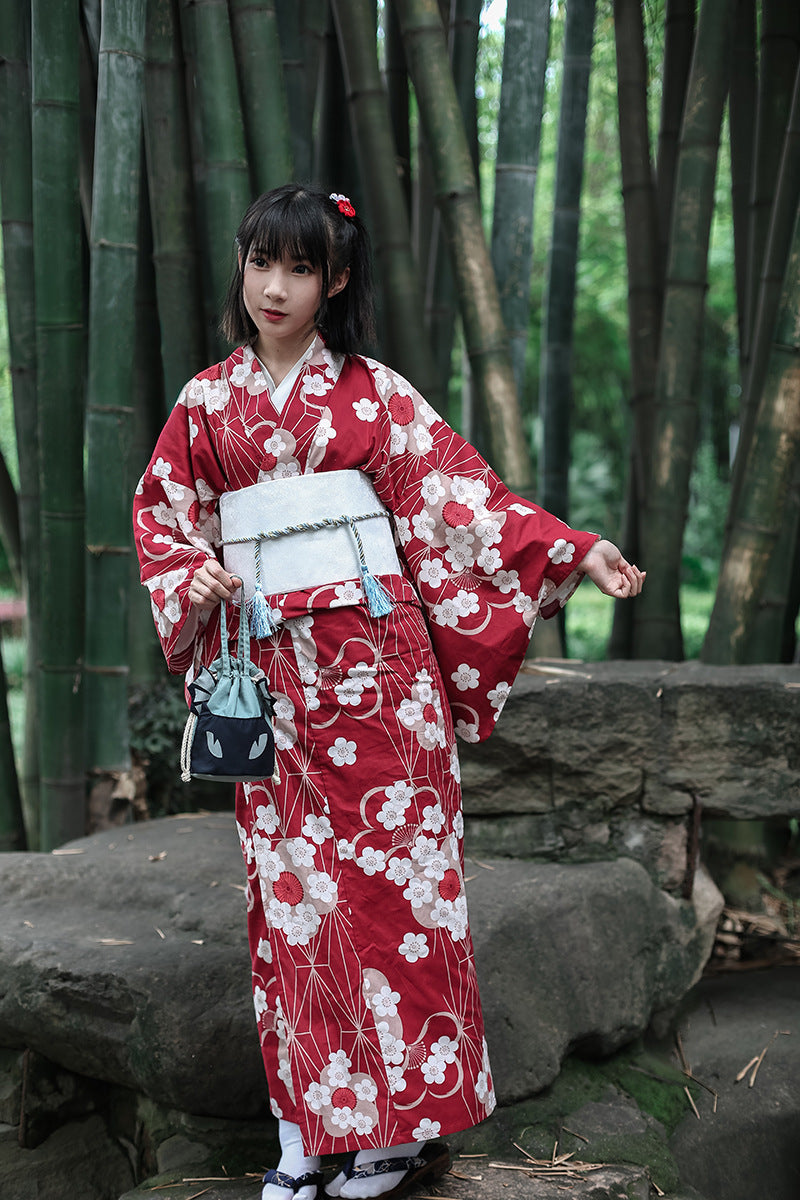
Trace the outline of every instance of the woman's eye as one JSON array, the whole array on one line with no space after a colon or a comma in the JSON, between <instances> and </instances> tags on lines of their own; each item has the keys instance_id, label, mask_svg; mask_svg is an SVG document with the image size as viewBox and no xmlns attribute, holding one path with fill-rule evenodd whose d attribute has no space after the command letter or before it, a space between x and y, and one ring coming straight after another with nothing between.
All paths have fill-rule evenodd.
<instances>
[{"instance_id":1,"label":"woman's eye","mask_svg":"<svg viewBox=\"0 0 800 1200\"><path fill-rule=\"evenodd\" d=\"M311 274L312 268L308 264L304 263L299 263L295 265L294 272L303 275Z\"/></svg>"},{"instance_id":2,"label":"woman's eye","mask_svg":"<svg viewBox=\"0 0 800 1200\"><path fill-rule=\"evenodd\" d=\"M253 254L250 258L251 265L260 268L266 267L268 264L268 260L261 255L257 254Z\"/></svg>"}]
</instances>

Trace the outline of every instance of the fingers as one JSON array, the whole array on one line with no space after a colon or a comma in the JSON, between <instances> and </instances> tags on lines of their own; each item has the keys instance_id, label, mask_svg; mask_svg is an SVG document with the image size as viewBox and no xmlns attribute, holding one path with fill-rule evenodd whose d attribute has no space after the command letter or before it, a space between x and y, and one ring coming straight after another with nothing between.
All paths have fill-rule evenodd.
<instances>
[{"instance_id":1,"label":"fingers","mask_svg":"<svg viewBox=\"0 0 800 1200\"><path fill-rule=\"evenodd\" d=\"M238 577L229 575L221 564L215 558L208 558L204 564L195 572L188 593L190 601L197 607L204 610L212 609L222 601L230 600L242 582Z\"/></svg>"}]
</instances>

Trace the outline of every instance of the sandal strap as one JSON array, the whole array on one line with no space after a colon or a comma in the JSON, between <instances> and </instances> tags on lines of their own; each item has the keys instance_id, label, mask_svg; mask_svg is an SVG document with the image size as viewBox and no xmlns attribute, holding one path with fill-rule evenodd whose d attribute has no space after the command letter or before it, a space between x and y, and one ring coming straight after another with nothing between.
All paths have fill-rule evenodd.
<instances>
[{"instance_id":1,"label":"sandal strap","mask_svg":"<svg viewBox=\"0 0 800 1200\"><path fill-rule=\"evenodd\" d=\"M382 1159L356 1166L351 1167L351 1177L356 1178L369 1177L397 1172L405 1172L418 1169L426 1165L427 1160L419 1156L405 1156Z\"/></svg>"},{"instance_id":2,"label":"sandal strap","mask_svg":"<svg viewBox=\"0 0 800 1200\"><path fill-rule=\"evenodd\" d=\"M321 1186L324 1177L322 1171L308 1172L296 1178L286 1173L276 1169L269 1169L262 1178L262 1184L272 1184L290 1191L294 1195L302 1188L308 1186Z\"/></svg>"}]
</instances>

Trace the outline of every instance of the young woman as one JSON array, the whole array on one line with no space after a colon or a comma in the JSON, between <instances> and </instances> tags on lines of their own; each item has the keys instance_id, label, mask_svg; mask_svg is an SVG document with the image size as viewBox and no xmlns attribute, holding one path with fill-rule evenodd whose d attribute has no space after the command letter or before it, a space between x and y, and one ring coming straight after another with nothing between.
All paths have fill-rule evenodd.
<instances>
[{"instance_id":1,"label":"young woman","mask_svg":"<svg viewBox=\"0 0 800 1200\"><path fill-rule=\"evenodd\" d=\"M317 487L312 506L321 531L285 534L283 557L263 542L261 572L272 631L252 643L252 656L271 680L280 780L237 786L236 814L248 875L248 921L256 1018L283 1157L265 1178L263 1200L313 1200L323 1194L319 1155L350 1152L325 1194L347 1198L397 1195L423 1176L447 1169L447 1151L436 1138L483 1120L495 1105L468 925L462 866L463 824L455 734L473 743L491 734L522 660L535 618L557 612L585 574L605 593L623 599L640 592L644 576L609 542L576 530L508 491L480 456L398 374L356 351L373 334L368 235L347 198L290 184L260 197L246 212L237 235L238 260L224 310L224 332L239 349L186 384L136 493L135 525L142 570L170 671L193 674L219 654L219 603L238 600L244 570L225 569L219 498L257 484L258 530L287 526L285 503L308 519L307 492ZM365 570L373 553L379 560L378 588ZM271 525L271 505L279 495L285 507Z\"/></svg>"}]
</instances>

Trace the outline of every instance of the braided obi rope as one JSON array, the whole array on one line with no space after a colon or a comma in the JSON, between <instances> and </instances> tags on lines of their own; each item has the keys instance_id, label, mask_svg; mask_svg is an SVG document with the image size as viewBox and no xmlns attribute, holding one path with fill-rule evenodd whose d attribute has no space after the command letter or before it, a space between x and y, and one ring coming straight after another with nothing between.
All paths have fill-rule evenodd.
<instances>
[{"instance_id":1,"label":"braided obi rope","mask_svg":"<svg viewBox=\"0 0 800 1200\"><path fill-rule=\"evenodd\" d=\"M233 545L254 542L255 574L255 591L249 603L251 634L257 638L263 638L275 632L277 627L273 620L265 598L262 583L261 558L261 542L273 540L296 533L316 531L325 528L349 526L357 549L362 586L370 615L377 617L388 615L394 608L392 600L380 583L370 572L367 565L362 540L357 527L357 522L377 518L389 519L385 509L354 516L331 517L312 522L302 522L273 530L242 537L225 539L225 544Z\"/></svg>"}]
</instances>

